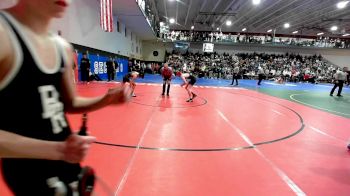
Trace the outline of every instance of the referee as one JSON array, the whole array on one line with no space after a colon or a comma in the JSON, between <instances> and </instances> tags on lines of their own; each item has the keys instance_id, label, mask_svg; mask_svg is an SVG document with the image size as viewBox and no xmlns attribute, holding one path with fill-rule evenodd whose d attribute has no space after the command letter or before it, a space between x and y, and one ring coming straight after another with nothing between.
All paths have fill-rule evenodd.
<instances>
[{"instance_id":1,"label":"referee","mask_svg":"<svg viewBox=\"0 0 350 196\"><path fill-rule=\"evenodd\" d=\"M338 70L334 75L334 86L331 91L330 94L330 96L333 96L333 94L336 88L339 87L337 95L338 97L342 97L342 95L341 94L344 83L345 82L347 77L347 72L346 74L347 68L345 67L343 67L343 72L342 70Z\"/></svg>"},{"instance_id":2,"label":"referee","mask_svg":"<svg viewBox=\"0 0 350 196\"><path fill-rule=\"evenodd\" d=\"M258 71L258 85L261 85L261 81L264 79L265 73L263 67L259 66Z\"/></svg>"},{"instance_id":3,"label":"referee","mask_svg":"<svg viewBox=\"0 0 350 196\"><path fill-rule=\"evenodd\" d=\"M236 63L234 69L233 70L232 77L232 81L231 85L235 84L234 83L235 80L236 82L236 87L238 85L239 71L240 71L238 63Z\"/></svg>"}]
</instances>

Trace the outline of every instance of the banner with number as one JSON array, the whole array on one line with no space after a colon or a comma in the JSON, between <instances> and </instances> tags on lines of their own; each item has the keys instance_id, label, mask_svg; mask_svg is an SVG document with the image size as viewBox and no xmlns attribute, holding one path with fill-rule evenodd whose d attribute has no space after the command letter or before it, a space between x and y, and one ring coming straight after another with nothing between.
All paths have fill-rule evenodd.
<instances>
[{"instance_id":1,"label":"banner with number","mask_svg":"<svg viewBox=\"0 0 350 196\"><path fill-rule=\"evenodd\" d=\"M108 79L107 72L107 68L106 63L110 57L98 55L93 55L89 54L88 57L88 58L90 61L90 70L91 74L95 74L99 76L102 80L106 80ZM116 71L116 75L118 80L120 80L120 78L127 74L128 70L128 59L124 58L117 58L116 61L118 63L118 67ZM80 65L80 64L82 57L82 53L79 53L78 56L79 75L79 79L81 78Z\"/></svg>"}]
</instances>

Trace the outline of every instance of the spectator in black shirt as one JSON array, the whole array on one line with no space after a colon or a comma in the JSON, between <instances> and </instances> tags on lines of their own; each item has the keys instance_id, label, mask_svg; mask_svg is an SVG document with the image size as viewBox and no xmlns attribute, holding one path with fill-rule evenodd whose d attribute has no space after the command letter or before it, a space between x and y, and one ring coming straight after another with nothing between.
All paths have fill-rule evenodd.
<instances>
[{"instance_id":1,"label":"spectator in black shirt","mask_svg":"<svg viewBox=\"0 0 350 196\"><path fill-rule=\"evenodd\" d=\"M114 80L115 70L114 63L112 57L110 57L108 61L106 63L107 69L108 81Z\"/></svg>"},{"instance_id":2,"label":"spectator in black shirt","mask_svg":"<svg viewBox=\"0 0 350 196\"><path fill-rule=\"evenodd\" d=\"M119 63L117 61L117 57L115 57L114 60L115 76L115 79L117 79L117 74L119 66Z\"/></svg>"},{"instance_id":3,"label":"spectator in black shirt","mask_svg":"<svg viewBox=\"0 0 350 196\"><path fill-rule=\"evenodd\" d=\"M81 60L80 65L81 81L85 82L89 82L90 65L90 60L88 58L86 53L83 53L83 58Z\"/></svg>"}]
</instances>

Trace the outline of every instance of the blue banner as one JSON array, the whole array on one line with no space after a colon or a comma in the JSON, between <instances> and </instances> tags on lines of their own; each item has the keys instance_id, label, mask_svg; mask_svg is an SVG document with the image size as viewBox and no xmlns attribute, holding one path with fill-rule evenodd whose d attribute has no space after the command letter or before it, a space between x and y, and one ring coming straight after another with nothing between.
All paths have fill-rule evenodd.
<instances>
[{"instance_id":1,"label":"blue banner","mask_svg":"<svg viewBox=\"0 0 350 196\"><path fill-rule=\"evenodd\" d=\"M110 57L98 55L93 55L89 54L87 56L90 61L90 72L97 75L103 80L108 80L106 63ZM121 78L122 77L128 73L128 59L126 58L117 58L116 61L118 64L118 69L117 67L116 74L117 78ZM78 53L78 57L79 75L79 80L81 80L80 64L82 57L82 53Z\"/></svg>"}]
</instances>

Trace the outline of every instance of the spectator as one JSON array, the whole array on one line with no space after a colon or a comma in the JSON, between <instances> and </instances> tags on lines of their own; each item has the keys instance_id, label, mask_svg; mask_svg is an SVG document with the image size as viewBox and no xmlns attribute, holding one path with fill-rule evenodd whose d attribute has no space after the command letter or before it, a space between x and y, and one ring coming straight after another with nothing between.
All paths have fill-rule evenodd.
<instances>
[{"instance_id":1,"label":"spectator","mask_svg":"<svg viewBox=\"0 0 350 196\"><path fill-rule=\"evenodd\" d=\"M114 80L115 70L114 63L112 57L109 57L109 59L106 63L107 71L108 81Z\"/></svg>"},{"instance_id":2,"label":"spectator","mask_svg":"<svg viewBox=\"0 0 350 196\"><path fill-rule=\"evenodd\" d=\"M87 53L83 53L83 56L80 63L80 68L81 78L82 82L86 83L89 82L90 65L90 61L87 56Z\"/></svg>"}]
</instances>

